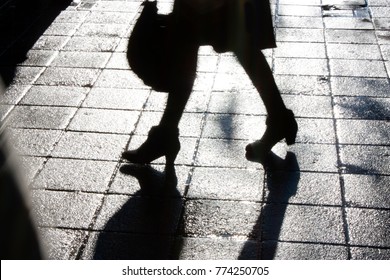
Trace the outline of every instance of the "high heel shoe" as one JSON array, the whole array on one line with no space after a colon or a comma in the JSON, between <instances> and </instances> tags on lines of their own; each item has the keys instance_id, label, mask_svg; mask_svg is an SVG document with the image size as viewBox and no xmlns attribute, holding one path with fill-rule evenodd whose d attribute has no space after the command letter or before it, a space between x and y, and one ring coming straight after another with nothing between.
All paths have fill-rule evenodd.
<instances>
[{"instance_id":1,"label":"high heel shoe","mask_svg":"<svg viewBox=\"0 0 390 280\"><path fill-rule=\"evenodd\" d=\"M260 162L264 162L264 161L274 145L285 138L287 145L291 145L295 143L295 141L298 129L298 126L293 113L291 110L286 110L284 113L280 114L275 117L268 117L266 121L267 128L264 134L261 139L254 142L246 146L246 158L251 161Z\"/></svg>"},{"instance_id":2,"label":"high heel shoe","mask_svg":"<svg viewBox=\"0 0 390 280\"><path fill-rule=\"evenodd\" d=\"M143 164L147 164L165 155L166 161L166 165L173 165L180 148L179 136L179 132L177 128L173 129L160 126L155 126L151 128L148 134L148 138L138 149L126 151L122 153L122 158L130 162L134 163Z\"/></svg>"}]
</instances>

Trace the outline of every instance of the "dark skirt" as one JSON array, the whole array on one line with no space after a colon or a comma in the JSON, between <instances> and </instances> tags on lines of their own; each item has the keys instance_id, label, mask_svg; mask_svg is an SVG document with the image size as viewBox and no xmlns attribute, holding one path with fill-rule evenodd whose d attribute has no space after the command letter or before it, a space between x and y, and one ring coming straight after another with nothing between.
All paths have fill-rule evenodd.
<instances>
[{"instance_id":1,"label":"dark skirt","mask_svg":"<svg viewBox=\"0 0 390 280\"><path fill-rule=\"evenodd\" d=\"M249 44L256 48L263 49L272 48L276 47L273 24L269 0L216 0L217 4L211 5L206 4L214 1L211 0L176 0L175 3L173 13L176 23L186 34L186 38L189 33L191 37L200 42L200 45L212 45L217 52L234 51L241 48L245 45Z\"/></svg>"}]
</instances>

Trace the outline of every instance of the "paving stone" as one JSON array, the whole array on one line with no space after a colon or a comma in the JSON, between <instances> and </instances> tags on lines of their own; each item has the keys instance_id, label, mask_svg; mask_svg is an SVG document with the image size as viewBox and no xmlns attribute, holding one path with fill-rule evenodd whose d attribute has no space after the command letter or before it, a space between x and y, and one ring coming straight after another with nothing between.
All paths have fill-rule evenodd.
<instances>
[{"instance_id":1,"label":"paving stone","mask_svg":"<svg viewBox=\"0 0 390 280\"><path fill-rule=\"evenodd\" d=\"M101 203L104 195L98 194L89 194L77 192L64 192L40 190L35 190L32 192L33 206L33 211L37 218L38 225L42 227L61 227L79 229L86 229L88 228L97 209Z\"/></svg>"},{"instance_id":2,"label":"paving stone","mask_svg":"<svg viewBox=\"0 0 390 280\"><path fill-rule=\"evenodd\" d=\"M346 172L350 173L359 174L380 174L389 175L390 158L389 154L389 150L387 146L365 146L343 145L340 149L340 156L342 165Z\"/></svg>"},{"instance_id":3,"label":"paving stone","mask_svg":"<svg viewBox=\"0 0 390 280\"><path fill-rule=\"evenodd\" d=\"M326 243L341 244L345 244L343 229L343 224L341 208L335 207L320 207L316 206L268 204L264 206L262 215L263 217L263 233L262 237L264 241L270 240L306 242Z\"/></svg>"},{"instance_id":4,"label":"paving stone","mask_svg":"<svg viewBox=\"0 0 390 280\"><path fill-rule=\"evenodd\" d=\"M120 38L114 37L107 37L103 38L99 37L91 37L82 36L78 37L72 37L63 48L63 50L68 51L73 51L96 52L110 52L114 51L120 40Z\"/></svg>"},{"instance_id":5,"label":"paving stone","mask_svg":"<svg viewBox=\"0 0 390 280\"><path fill-rule=\"evenodd\" d=\"M32 86L28 91L20 102L20 104L29 105L34 105L57 106L78 106L86 96L88 89L79 87L50 86Z\"/></svg>"},{"instance_id":6,"label":"paving stone","mask_svg":"<svg viewBox=\"0 0 390 280\"><path fill-rule=\"evenodd\" d=\"M117 160L123 151L129 136L124 135L106 134L98 133L68 132L63 135L52 154L55 157L62 157L79 159L112 160Z\"/></svg>"},{"instance_id":7,"label":"paving stone","mask_svg":"<svg viewBox=\"0 0 390 280\"><path fill-rule=\"evenodd\" d=\"M208 81L209 83L208 85L204 85L200 90L206 90L210 89L212 85L212 89L215 91L230 91L239 92L243 91L254 90L254 87L248 76L243 74L244 75L234 75L230 73L217 73L215 76L215 82L214 80ZM214 82L214 84L211 83Z\"/></svg>"},{"instance_id":8,"label":"paving stone","mask_svg":"<svg viewBox=\"0 0 390 280\"><path fill-rule=\"evenodd\" d=\"M344 174L343 177L345 193L345 198L346 202L349 206L356 207L386 208L390 208L390 176L368 175L358 175Z\"/></svg>"},{"instance_id":9,"label":"paving stone","mask_svg":"<svg viewBox=\"0 0 390 280\"><path fill-rule=\"evenodd\" d=\"M68 37L64 36L48 36L44 35L39 38L36 42L32 48L34 50L49 50L56 51L60 50L65 43Z\"/></svg>"},{"instance_id":10,"label":"paving stone","mask_svg":"<svg viewBox=\"0 0 390 280\"><path fill-rule=\"evenodd\" d=\"M211 93L208 91L193 91L189 99L185 108L185 112L203 112L207 111L207 107L209 103Z\"/></svg>"},{"instance_id":11,"label":"paving stone","mask_svg":"<svg viewBox=\"0 0 390 280\"><path fill-rule=\"evenodd\" d=\"M351 254L351 259L358 260L389 260L390 258L390 250L388 249L373 248L361 247L352 247L350 248Z\"/></svg>"},{"instance_id":12,"label":"paving stone","mask_svg":"<svg viewBox=\"0 0 390 280\"><path fill-rule=\"evenodd\" d=\"M152 90L151 89L151 93L145 105L145 110L148 111L156 111L163 112L165 109L167 103L168 93L163 92L159 92ZM195 92L190 95L190 97L191 99ZM202 92L204 92L205 91L200 91ZM199 91L195 91L198 92L200 92Z\"/></svg>"},{"instance_id":13,"label":"paving stone","mask_svg":"<svg viewBox=\"0 0 390 280\"><path fill-rule=\"evenodd\" d=\"M100 1L96 3L92 9L92 10L97 11L102 11L123 12L128 12L137 11L138 7L140 6L141 2L137 1L133 2L115 1Z\"/></svg>"},{"instance_id":14,"label":"paving stone","mask_svg":"<svg viewBox=\"0 0 390 280\"><path fill-rule=\"evenodd\" d=\"M141 110L146 102L150 93L150 90L138 89L132 89L131 91L128 89L104 88L97 88L93 87L89 93L83 104L83 107L101 108L110 109L133 110Z\"/></svg>"},{"instance_id":15,"label":"paving stone","mask_svg":"<svg viewBox=\"0 0 390 280\"><path fill-rule=\"evenodd\" d=\"M28 85L23 85L13 84L6 88L5 92L2 92L0 96L0 104L17 104L29 89L31 87Z\"/></svg>"},{"instance_id":16,"label":"paving stone","mask_svg":"<svg viewBox=\"0 0 390 280\"><path fill-rule=\"evenodd\" d=\"M66 229L46 228L40 228L39 231L42 237L41 239L44 247L46 250L48 260L64 260L75 259L75 253L82 243L85 234L83 231Z\"/></svg>"},{"instance_id":17,"label":"paving stone","mask_svg":"<svg viewBox=\"0 0 390 280\"><path fill-rule=\"evenodd\" d=\"M255 167L259 165L252 162L247 161L245 157L245 147L250 141L233 140L213 139L201 139L199 145L198 152L196 158L196 165L207 167L213 166L214 167L220 167L243 168Z\"/></svg>"},{"instance_id":18,"label":"paving stone","mask_svg":"<svg viewBox=\"0 0 390 280\"><path fill-rule=\"evenodd\" d=\"M34 106L17 106L10 114L7 120L10 127L31 128L58 129L64 129L68 124L75 113L77 108L70 108L58 107L50 106L52 107Z\"/></svg>"},{"instance_id":19,"label":"paving stone","mask_svg":"<svg viewBox=\"0 0 390 280\"><path fill-rule=\"evenodd\" d=\"M309 25L311 28L315 28L322 29L323 27L323 22L321 17L313 17L293 16L280 16L278 22L276 22L276 27L279 28L289 27L298 28L307 28Z\"/></svg>"},{"instance_id":20,"label":"paving stone","mask_svg":"<svg viewBox=\"0 0 390 280\"><path fill-rule=\"evenodd\" d=\"M360 96L361 97L338 97L334 99L335 105L334 104L335 116L338 118L369 119L372 120L385 120L389 119L390 113L390 101L386 98L380 98Z\"/></svg>"},{"instance_id":21,"label":"paving stone","mask_svg":"<svg viewBox=\"0 0 390 280\"><path fill-rule=\"evenodd\" d=\"M207 199L214 199L225 200L229 199L234 200L261 201L262 197L264 181L264 170L246 169L218 168L208 168L196 167L193 173L188 193L188 197L192 198Z\"/></svg>"},{"instance_id":22,"label":"paving stone","mask_svg":"<svg viewBox=\"0 0 390 280\"><path fill-rule=\"evenodd\" d=\"M240 64L238 60L235 56L229 55L221 55L220 58L218 65L218 72L221 73L230 73L243 75L245 74L245 70L243 68Z\"/></svg>"},{"instance_id":23,"label":"paving stone","mask_svg":"<svg viewBox=\"0 0 390 280\"><path fill-rule=\"evenodd\" d=\"M175 197L183 197L188 185L187 181L190 172L190 168L185 166L175 166L174 173L170 171L165 171L165 165L147 165L125 164L127 163L121 165L115 176L109 189L109 193L118 194L136 195L161 196L162 192L165 195Z\"/></svg>"},{"instance_id":24,"label":"paving stone","mask_svg":"<svg viewBox=\"0 0 390 280\"><path fill-rule=\"evenodd\" d=\"M56 58L51 64L51 66L61 67L84 68L103 68L107 63L109 59L110 55L109 53L94 52L60 52Z\"/></svg>"},{"instance_id":25,"label":"paving stone","mask_svg":"<svg viewBox=\"0 0 390 280\"><path fill-rule=\"evenodd\" d=\"M127 54L124 52L122 53L113 53L106 67L108 69L118 69L129 70L130 68L129 63L127 58Z\"/></svg>"},{"instance_id":26,"label":"paving stone","mask_svg":"<svg viewBox=\"0 0 390 280\"><path fill-rule=\"evenodd\" d=\"M298 16L317 17L321 17L322 15L321 7L313 6L307 6L301 5L303 6L283 5L279 5L278 10L278 15L283 16Z\"/></svg>"},{"instance_id":27,"label":"paving stone","mask_svg":"<svg viewBox=\"0 0 390 280\"><path fill-rule=\"evenodd\" d=\"M215 72L217 69L218 60L218 56L214 55L198 55L197 67L197 71L200 72Z\"/></svg>"},{"instance_id":28,"label":"paving stone","mask_svg":"<svg viewBox=\"0 0 390 280\"><path fill-rule=\"evenodd\" d=\"M336 205L341 206L341 192L338 174L326 173L296 172L292 171L272 171L267 174L265 184L265 201L268 203L288 203L299 204L322 205Z\"/></svg>"},{"instance_id":29,"label":"paving stone","mask_svg":"<svg viewBox=\"0 0 390 280\"><path fill-rule=\"evenodd\" d=\"M20 161L21 165L19 167L19 172L24 179L26 180L26 184L30 184L39 170L42 168L44 163L46 159L42 157L20 157Z\"/></svg>"},{"instance_id":30,"label":"paving stone","mask_svg":"<svg viewBox=\"0 0 390 280\"><path fill-rule=\"evenodd\" d=\"M340 144L356 144L379 145L388 145L390 141L390 122L386 121L368 120L337 120L337 131Z\"/></svg>"},{"instance_id":31,"label":"paving stone","mask_svg":"<svg viewBox=\"0 0 390 280\"><path fill-rule=\"evenodd\" d=\"M255 90L251 91L238 91L233 89L233 90L226 92L212 92L211 95L210 102L208 107L208 111L214 113L237 114L247 114L256 115L267 114L264 106L259 95Z\"/></svg>"},{"instance_id":32,"label":"paving stone","mask_svg":"<svg viewBox=\"0 0 390 280\"><path fill-rule=\"evenodd\" d=\"M325 32L326 41L329 43L338 43L361 44L375 44L377 43L377 39L374 31L368 30L356 30L336 29L326 29Z\"/></svg>"},{"instance_id":33,"label":"paving stone","mask_svg":"<svg viewBox=\"0 0 390 280\"><path fill-rule=\"evenodd\" d=\"M300 28L282 28L280 27L275 30L275 33L277 42L315 42L319 43L324 42L324 32L322 29Z\"/></svg>"},{"instance_id":34,"label":"paving stone","mask_svg":"<svg viewBox=\"0 0 390 280\"><path fill-rule=\"evenodd\" d=\"M24 59L19 65L35 67L38 66L48 66L51 61L55 56L56 54L54 51L50 50L32 50L28 51Z\"/></svg>"},{"instance_id":35,"label":"paving stone","mask_svg":"<svg viewBox=\"0 0 390 280\"><path fill-rule=\"evenodd\" d=\"M168 235L148 235L110 232L91 232L89 239L81 259L110 260L163 260L170 259L170 254L173 241L173 237Z\"/></svg>"},{"instance_id":36,"label":"paving stone","mask_svg":"<svg viewBox=\"0 0 390 280\"><path fill-rule=\"evenodd\" d=\"M350 242L348 242L352 245L377 246L389 247L390 243L389 235L390 231L389 224L390 226L390 211L386 210L364 209L348 208L346 211L349 232ZM363 224L362 221L366 221Z\"/></svg>"},{"instance_id":37,"label":"paving stone","mask_svg":"<svg viewBox=\"0 0 390 280\"><path fill-rule=\"evenodd\" d=\"M124 88L145 89L149 89L144 84L134 73L129 70L118 70L104 69L102 73L98 79L95 85L98 87L107 88Z\"/></svg>"},{"instance_id":38,"label":"paving stone","mask_svg":"<svg viewBox=\"0 0 390 280\"><path fill-rule=\"evenodd\" d=\"M175 161L175 164L186 165L192 165L193 163L194 153L197 143L197 139L195 138L184 137L180 137L181 148L179 152ZM137 149L141 144L145 142L147 137L146 136L142 136L134 135L131 139L128 149L128 150ZM160 164L165 163L165 159L166 158L162 157L152 162L158 164Z\"/></svg>"},{"instance_id":39,"label":"paving stone","mask_svg":"<svg viewBox=\"0 0 390 280\"><path fill-rule=\"evenodd\" d=\"M177 225L179 221L182 206L182 202L180 198L164 197L164 193L159 197L145 197L135 196L113 195L107 195L101 211L93 228L106 231L135 233L162 234L173 234L176 230Z\"/></svg>"},{"instance_id":40,"label":"paving stone","mask_svg":"<svg viewBox=\"0 0 390 280\"><path fill-rule=\"evenodd\" d=\"M39 78L36 82L37 85L58 86L67 86L86 87L90 87L94 82L98 76L100 72L98 69L78 68L68 68L52 67L48 67L45 71Z\"/></svg>"},{"instance_id":41,"label":"paving stone","mask_svg":"<svg viewBox=\"0 0 390 280\"><path fill-rule=\"evenodd\" d=\"M341 76L364 77L368 77L383 78L387 77L385 67L383 61L375 60L354 60L334 59L330 59L329 64L330 62L330 71L332 76Z\"/></svg>"},{"instance_id":42,"label":"paving stone","mask_svg":"<svg viewBox=\"0 0 390 280\"><path fill-rule=\"evenodd\" d=\"M390 26L389 19L387 18L375 18L373 21L375 28L375 29L384 30L390 30Z\"/></svg>"},{"instance_id":43,"label":"paving stone","mask_svg":"<svg viewBox=\"0 0 390 280\"><path fill-rule=\"evenodd\" d=\"M131 12L133 13L123 12L119 13L117 12L95 11L90 12L85 20L86 23L90 23L109 24L124 24L129 25L134 18L136 14L137 13Z\"/></svg>"},{"instance_id":44,"label":"paving stone","mask_svg":"<svg viewBox=\"0 0 390 280\"><path fill-rule=\"evenodd\" d=\"M253 116L236 115L228 114L207 114L203 131L202 137L208 138L227 139L254 139L258 138L262 135L265 130L265 117Z\"/></svg>"},{"instance_id":45,"label":"paving stone","mask_svg":"<svg viewBox=\"0 0 390 280\"><path fill-rule=\"evenodd\" d=\"M330 96L319 96L297 95L284 95L283 98L285 103L287 107L293 111L295 116L299 117L320 118L332 118L332 105ZM302 104L310 104L310 106L302 106Z\"/></svg>"},{"instance_id":46,"label":"paving stone","mask_svg":"<svg viewBox=\"0 0 390 280\"><path fill-rule=\"evenodd\" d=\"M274 77L279 89L282 94L294 94L311 95L309 96L318 95L330 95L330 83L328 78L324 76L302 76L280 75L275 75Z\"/></svg>"},{"instance_id":47,"label":"paving stone","mask_svg":"<svg viewBox=\"0 0 390 280\"><path fill-rule=\"evenodd\" d=\"M222 237L244 236L252 238L259 236L259 223L258 219L260 215L261 208L261 204L252 202L229 201L209 200L191 200L186 203L183 216L183 220L181 226L181 230L186 236L199 237L215 236Z\"/></svg>"},{"instance_id":48,"label":"paving stone","mask_svg":"<svg viewBox=\"0 0 390 280\"><path fill-rule=\"evenodd\" d=\"M2 75L3 80L6 81L10 78L11 78L12 84L10 85L29 85L36 80L43 71L45 69L42 67L20 66L15 69L0 66L0 72ZM9 78L8 75L12 75Z\"/></svg>"},{"instance_id":49,"label":"paving stone","mask_svg":"<svg viewBox=\"0 0 390 280\"><path fill-rule=\"evenodd\" d=\"M335 137L335 132L334 127L333 120L329 119L316 119L300 118L296 118L298 125L298 132L296 142L304 143L327 144L333 144L336 142Z\"/></svg>"},{"instance_id":50,"label":"paving stone","mask_svg":"<svg viewBox=\"0 0 390 280\"><path fill-rule=\"evenodd\" d=\"M298 5L319 6L321 4L321 0L280 0L279 3L279 4L284 5L294 5L292 4Z\"/></svg>"},{"instance_id":51,"label":"paving stone","mask_svg":"<svg viewBox=\"0 0 390 280\"><path fill-rule=\"evenodd\" d=\"M70 36L74 34L79 25L79 23L64 23L58 22L60 23L54 23L49 26L43 34L43 35L50 36Z\"/></svg>"},{"instance_id":52,"label":"paving stone","mask_svg":"<svg viewBox=\"0 0 390 280\"><path fill-rule=\"evenodd\" d=\"M251 260L258 259L258 246L256 242L250 240L246 241L236 240L229 238L197 238L179 237L176 241L177 259L186 260L237 260L235 259Z\"/></svg>"},{"instance_id":53,"label":"paving stone","mask_svg":"<svg viewBox=\"0 0 390 280\"><path fill-rule=\"evenodd\" d=\"M381 45L380 47L383 57L383 59L389 61L390 59L390 45Z\"/></svg>"},{"instance_id":54,"label":"paving stone","mask_svg":"<svg viewBox=\"0 0 390 280\"><path fill-rule=\"evenodd\" d=\"M54 145L58 140L61 134L61 131L55 130L48 130L26 129L11 129L9 132L10 138L10 142L14 146L16 153L21 155L36 156L48 156L53 148Z\"/></svg>"},{"instance_id":55,"label":"paving stone","mask_svg":"<svg viewBox=\"0 0 390 280\"><path fill-rule=\"evenodd\" d=\"M328 29L339 29L358 30L373 30L374 28L373 24L369 19L348 17L325 17L324 20L325 27Z\"/></svg>"},{"instance_id":56,"label":"paving stone","mask_svg":"<svg viewBox=\"0 0 390 280\"><path fill-rule=\"evenodd\" d=\"M275 57L296 58L326 58L325 44L321 43L303 43L283 42L278 44L277 48L275 50Z\"/></svg>"},{"instance_id":57,"label":"paving stone","mask_svg":"<svg viewBox=\"0 0 390 280\"><path fill-rule=\"evenodd\" d=\"M322 244L313 244L297 243L281 242L267 241L262 244L262 255L261 259L288 260L344 260L348 259L347 248L342 246L337 246Z\"/></svg>"},{"instance_id":58,"label":"paving stone","mask_svg":"<svg viewBox=\"0 0 390 280\"><path fill-rule=\"evenodd\" d=\"M106 24L88 23L84 23L77 31L76 36L98 37L108 37L113 38L111 37L116 37L120 38L124 36L125 33L128 26L127 24Z\"/></svg>"},{"instance_id":59,"label":"paving stone","mask_svg":"<svg viewBox=\"0 0 390 280\"><path fill-rule=\"evenodd\" d=\"M193 88L192 90L202 91L209 90L213 87L213 84L215 86L214 80L215 78L215 73L208 73L202 72L204 73L198 72L196 78L194 82ZM230 82L226 84L230 86ZM226 80L223 82L226 83Z\"/></svg>"},{"instance_id":60,"label":"paving stone","mask_svg":"<svg viewBox=\"0 0 390 280\"><path fill-rule=\"evenodd\" d=\"M381 44L390 44L390 31L380 30L379 30L375 32L377 36L378 43Z\"/></svg>"},{"instance_id":61,"label":"paving stone","mask_svg":"<svg viewBox=\"0 0 390 280\"><path fill-rule=\"evenodd\" d=\"M0 108L0 121L3 122L4 120L8 115L13 108L15 106L11 105L2 105L1 103Z\"/></svg>"},{"instance_id":62,"label":"paving stone","mask_svg":"<svg viewBox=\"0 0 390 280\"><path fill-rule=\"evenodd\" d=\"M327 44L327 51L328 57L332 59L336 58L343 59L354 59L375 60L379 60L382 58L381 53L377 45L361 44Z\"/></svg>"},{"instance_id":63,"label":"paving stone","mask_svg":"<svg viewBox=\"0 0 390 280\"><path fill-rule=\"evenodd\" d=\"M89 13L86 11L70 11L64 10L66 11L62 11L57 17L56 16L55 23L79 23L83 22Z\"/></svg>"},{"instance_id":64,"label":"paving stone","mask_svg":"<svg viewBox=\"0 0 390 280\"><path fill-rule=\"evenodd\" d=\"M388 97L388 89L390 86L389 80L385 79L365 78L357 77L331 77L332 91L333 95L358 96Z\"/></svg>"},{"instance_id":65,"label":"paving stone","mask_svg":"<svg viewBox=\"0 0 390 280\"><path fill-rule=\"evenodd\" d=\"M60 159L52 158L48 160L43 170L39 174L33 184L33 188L56 190L80 191L91 192L103 192L107 189L116 164L117 163L111 162L80 160Z\"/></svg>"},{"instance_id":66,"label":"paving stone","mask_svg":"<svg viewBox=\"0 0 390 280\"><path fill-rule=\"evenodd\" d=\"M128 134L134 131L136 122L138 121L139 116L139 112L133 111L112 110L102 109L98 109L80 108L77 112L69 126L69 130L80 131L96 132L109 133L124 133Z\"/></svg>"},{"instance_id":67,"label":"paving stone","mask_svg":"<svg viewBox=\"0 0 390 280\"><path fill-rule=\"evenodd\" d=\"M324 59L318 59L296 58L276 58L275 61L275 74L280 74L303 75L328 75L327 61Z\"/></svg>"}]
</instances>

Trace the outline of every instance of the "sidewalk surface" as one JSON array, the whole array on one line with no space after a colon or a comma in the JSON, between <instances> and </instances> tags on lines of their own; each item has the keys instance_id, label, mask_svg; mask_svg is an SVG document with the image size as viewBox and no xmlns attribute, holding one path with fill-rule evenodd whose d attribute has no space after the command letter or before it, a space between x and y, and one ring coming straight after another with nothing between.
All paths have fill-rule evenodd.
<instances>
[{"instance_id":1,"label":"sidewalk surface","mask_svg":"<svg viewBox=\"0 0 390 280\"><path fill-rule=\"evenodd\" d=\"M125 164L120 155L127 148L134 148L144 141L151 126L158 124L165 104L166 94L152 91L129 70L125 55L128 37L139 13L142 0L90 1L78 0L53 13L53 9L30 8L7 29L2 16L0 26L8 30L0 45L0 69L7 88L0 105L1 120L7 122L10 141L21 158L33 201L33 209L50 259L390 259L390 2L386 0L272 0L278 48L265 51L287 106L295 112L300 129L296 144L290 147L280 142L274 149L275 155L267 168L245 159L245 145L263 134L265 127L265 110L255 89L232 53L217 54L208 46L200 48L196 83L180 125L180 139L182 147L175 164L177 185L174 176L165 176L163 157L149 167ZM174 0L159 0L160 13L169 13ZM1 1L0 13L7 10L7 1ZM19 22L29 23L20 28Z\"/></svg>"}]
</instances>

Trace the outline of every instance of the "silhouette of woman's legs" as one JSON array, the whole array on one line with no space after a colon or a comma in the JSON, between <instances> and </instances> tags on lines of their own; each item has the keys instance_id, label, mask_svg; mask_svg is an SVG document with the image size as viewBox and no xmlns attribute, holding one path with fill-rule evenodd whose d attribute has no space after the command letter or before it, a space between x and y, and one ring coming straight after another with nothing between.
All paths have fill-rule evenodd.
<instances>
[{"instance_id":1,"label":"silhouette of woman's legs","mask_svg":"<svg viewBox=\"0 0 390 280\"><path fill-rule=\"evenodd\" d=\"M235 53L238 59L258 91L267 111L268 115L266 123L268 127L261 139L249 144L246 148L246 156L248 160L263 162L269 152L276 143L285 138L289 145L294 144L297 131L297 124L292 111L287 109L283 101L280 93L274 79L272 72L264 55L254 44L248 43L240 47Z\"/></svg>"}]
</instances>

